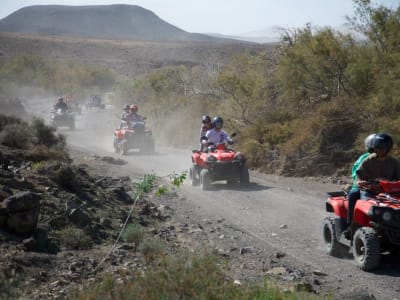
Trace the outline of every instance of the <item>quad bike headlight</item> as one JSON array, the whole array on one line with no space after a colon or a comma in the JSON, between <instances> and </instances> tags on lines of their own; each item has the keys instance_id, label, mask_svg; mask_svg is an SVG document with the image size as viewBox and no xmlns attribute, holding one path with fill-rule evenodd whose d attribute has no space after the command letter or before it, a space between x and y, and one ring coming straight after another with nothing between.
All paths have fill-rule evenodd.
<instances>
[{"instance_id":1,"label":"quad bike headlight","mask_svg":"<svg viewBox=\"0 0 400 300\"><path fill-rule=\"evenodd\" d=\"M211 155L208 155L207 158L208 163L209 162L213 162L217 161L217 158Z\"/></svg>"},{"instance_id":2,"label":"quad bike headlight","mask_svg":"<svg viewBox=\"0 0 400 300\"><path fill-rule=\"evenodd\" d=\"M392 213L389 211L385 211L382 216L382 219L387 222L391 221L392 217Z\"/></svg>"},{"instance_id":3,"label":"quad bike headlight","mask_svg":"<svg viewBox=\"0 0 400 300\"><path fill-rule=\"evenodd\" d=\"M237 154L236 152L235 159L238 160L244 160L245 159L243 154L239 152Z\"/></svg>"}]
</instances>

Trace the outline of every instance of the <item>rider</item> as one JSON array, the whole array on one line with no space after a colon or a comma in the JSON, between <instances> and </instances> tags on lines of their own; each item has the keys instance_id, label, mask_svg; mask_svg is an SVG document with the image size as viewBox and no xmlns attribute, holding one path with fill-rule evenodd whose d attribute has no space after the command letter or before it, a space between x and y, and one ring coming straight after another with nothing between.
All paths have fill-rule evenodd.
<instances>
[{"instance_id":1,"label":"rider","mask_svg":"<svg viewBox=\"0 0 400 300\"><path fill-rule=\"evenodd\" d=\"M227 142L229 144L233 144L233 141L223 129L222 130L223 124L223 120L221 117L217 116L213 118L212 123L212 127L211 129L207 131L206 136L207 139L203 140L202 143L204 145L209 145Z\"/></svg>"},{"instance_id":2,"label":"rider","mask_svg":"<svg viewBox=\"0 0 400 300\"><path fill-rule=\"evenodd\" d=\"M372 145L374 152L364 159L357 171L357 184L362 191L361 194L361 199L365 200L374 196L374 192L379 190L379 184L375 181L382 179L391 181L400 179L400 166L399 161L388 154L393 146L393 141L391 136L385 133L378 133L373 139Z\"/></svg>"},{"instance_id":3,"label":"rider","mask_svg":"<svg viewBox=\"0 0 400 300\"><path fill-rule=\"evenodd\" d=\"M352 224L354 207L357 200L360 199L360 190L357 184L356 179L357 175L356 172L363 161L364 159L374 152L373 148L373 144L374 138L377 135L374 133L366 137L364 141L365 147L367 151L367 152L364 153L357 159L352 168L352 178L353 184L347 196L348 203L347 218L347 223L348 227L346 228L350 229L350 225Z\"/></svg>"},{"instance_id":4,"label":"rider","mask_svg":"<svg viewBox=\"0 0 400 300\"><path fill-rule=\"evenodd\" d=\"M57 102L54 106L54 110L62 109L60 110L65 111L67 110L67 105L63 98L61 97L59 98L58 98Z\"/></svg>"},{"instance_id":5,"label":"rider","mask_svg":"<svg viewBox=\"0 0 400 300\"><path fill-rule=\"evenodd\" d=\"M121 115L120 129L122 129L124 124L126 120L126 116L130 113L130 105L128 104L126 104L123 109L123 111Z\"/></svg>"},{"instance_id":6,"label":"rider","mask_svg":"<svg viewBox=\"0 0 400 300\"><path fill-rule=\"evenodd\" d=\"M203 143L202 145L203 140L206 140L206 135L207 131L211 129L212 128L212 124L211 119L208 115L203 115L202 118L202 123L200 131L200 148L202 151L203 147Z\"/></svg>"},{"instance_id":7,"label":"rider","mask_svg":"<svg viewBox=\"0 0 400 300\"><path fill-rule=\"evenodd\" d=\"M138 110L138 106L134 104L133 103L130 107L129 113L125 116L125 120L128 124L129 127L138 123L140 123L144 124L144 120L141 116L137 114Z\"/></svg>"},{"instance_id":8,"label":"rider","mask_svg":"<svg viewBox=\"0 0 400 300\"><path fill-rule=\"evenodd\" d=\"M200 131L200 139L201 141L202 137L205 137L208 130L210 130L212 128L212 124L210 116L206 115L203 115L202 118L202 123Z\"/></svg>"}]
</instances>

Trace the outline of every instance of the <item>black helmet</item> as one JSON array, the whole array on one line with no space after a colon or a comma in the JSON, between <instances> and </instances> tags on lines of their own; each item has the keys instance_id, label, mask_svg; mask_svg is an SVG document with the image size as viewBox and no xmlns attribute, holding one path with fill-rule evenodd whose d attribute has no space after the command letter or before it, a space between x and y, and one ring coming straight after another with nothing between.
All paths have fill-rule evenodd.
<instances>
[{"instance_id":1,"label":"black helmet","mask_svg":"<svg viewBox=\"0 0 400 300\"><path fill-rule=\"evenodd\" d=\"M215 128L219 129L222 128L223 124L223 119L221 117L217 116L218 117L214 117L212 122L212 126ZM216 126L217 124L221 126Z\"/></svg>"},{"instance_id":2,"label":"black helmet","mask_svg":"<svg viewBox=\"0 0 400 300\"><path fill-rule=\"evenodd\" d=\"M59 97L58 100L58 102L64 101L63 97Z\"/></svg>"},{"instance_id":3,"label":"black helmet","mask_svg":"<svg viewBox=\"0 0 400 300\"><path fill-rule=\"evenodd\" d=\"M205 124L206 123L210 123L211 121L210 115L209 117L208 115L203 115L202 118L202 123Z\"/></svg>"},{"instance_id":4,"label":"black helmet","mask_svg":"<svg viewBox=\"0 0 400 300\"><path fill-rule=\"evenodd\" d=\"M383 133L379 133L374 136L372 144L374 150L379 149L386 149L388 153L389 152L393 146L393 140L391 136L387 134Z\"/></svg>"},{"instance_id":5,"label":"black helmet","mask_svg":"<svg viewBox=\"0 0 400 300\"><path fill-rule=\"evenodd\" d=\"M376 134L374 133L366 137L366 139L364 141L366 150L370 153L371 153L375 150L373 150L373 145L374 139L376 136Z\"/></svg>"}]
</instances>

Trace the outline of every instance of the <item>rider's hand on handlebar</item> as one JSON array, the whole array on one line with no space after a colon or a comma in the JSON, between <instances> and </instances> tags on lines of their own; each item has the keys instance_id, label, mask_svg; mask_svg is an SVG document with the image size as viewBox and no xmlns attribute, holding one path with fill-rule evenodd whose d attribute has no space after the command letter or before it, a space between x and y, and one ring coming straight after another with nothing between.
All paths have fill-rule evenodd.
<instances>
[{"instance_id":1,"label":"rider's hand on handlebar","mask_svg":"<svg viewBox=\"0 0 400 300\"><path fill-rule=\"evenodd\" d=\"M358 184L359 188L363 190L378 191L377 192L381 190L381 187L378 181L359 181Z\"/></svg>"}]
</instances>

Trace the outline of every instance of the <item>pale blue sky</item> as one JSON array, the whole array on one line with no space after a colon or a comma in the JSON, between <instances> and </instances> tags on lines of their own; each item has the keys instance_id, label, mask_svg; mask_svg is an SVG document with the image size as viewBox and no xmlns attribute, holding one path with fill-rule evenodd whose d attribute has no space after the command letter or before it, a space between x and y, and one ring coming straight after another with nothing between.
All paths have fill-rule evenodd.
<instances>
[{"instance_id":1,"label":"pale blue sky","mask_svg":"<svg viewBox=\"0 0 400 300\"><path fill-rule=\"evenodd\" d=\"M327 26L338 27L345 23L345 16L351 16L354 10L352 0L140 0L118 1L114 2L103 0L62 0L50 1L28 0L0 0L0 19L25 6L53 4L68 5L88 5L125 4L139 5L154 12L162 19L188 32L232 34L236 34L259 30L274 26L287 27L291 28L304 26L308 22L316 26ZM375 0L374 2L392 8L397 8L400 4L400 0Z\"/></svg>"}]
</instances>

